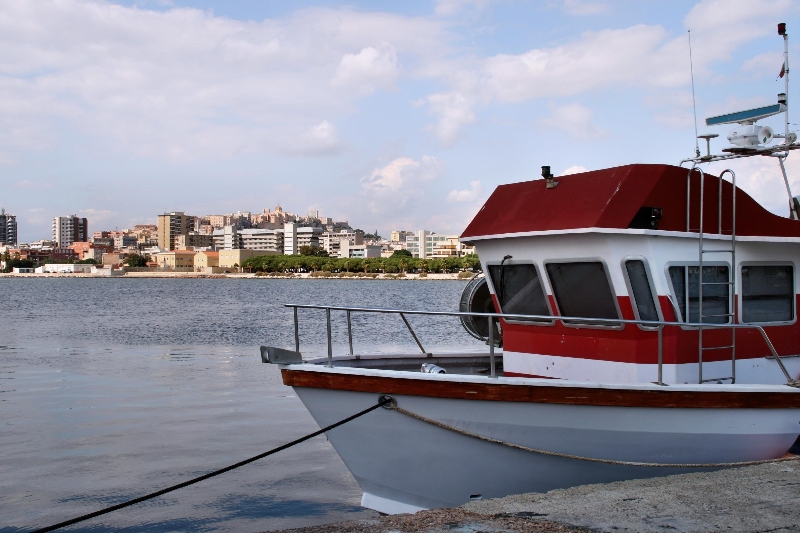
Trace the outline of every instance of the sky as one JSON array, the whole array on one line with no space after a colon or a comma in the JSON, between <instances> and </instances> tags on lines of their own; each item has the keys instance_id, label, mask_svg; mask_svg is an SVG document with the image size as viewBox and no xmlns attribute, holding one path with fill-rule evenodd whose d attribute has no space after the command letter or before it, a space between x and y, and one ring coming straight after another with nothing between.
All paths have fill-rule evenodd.
<instances>
[{"instance_id":1,"label":"sky","mask_svg":"<svg viewBox=\"0 0 800 533\"><path fill-rule=\"evenodd\" d=\"M633 163L678 163L696 150L688 40L691 31L698 133L719 133L711 148L719 153L732 126L704 127L705 117L774 103L785 85L778 79L784 46L775 26L782 21L800 36L800 2L791 0L565 0L311 1L277 2L194 0L109 1L97 0L4 0L0 5L0 206L17 217L20 243L50 238L52 217L74 214L88 218L90 231L121 229L156 221L158 213L177 211L202 215L281 208L299 214L318 209L320 214L384 236L394 229L460 233L497 185L538 178L544 164L560 175ZM788 200L776 160L751 158L709 169L735 168L739 185L770 210L786 217ZM794 195L800 195L800 152L786 160ZM790 38L790 55L798 65L800 40ZM783 119L775 117L759 122L783 132ZM790 122L800 124L800 111L790 112Z\"/></svg>"}]
</instances>

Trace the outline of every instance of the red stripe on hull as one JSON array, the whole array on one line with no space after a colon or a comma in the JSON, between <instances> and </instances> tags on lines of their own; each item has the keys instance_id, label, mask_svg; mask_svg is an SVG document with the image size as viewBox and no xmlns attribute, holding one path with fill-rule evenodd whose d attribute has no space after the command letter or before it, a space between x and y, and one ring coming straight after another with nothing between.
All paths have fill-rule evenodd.
<instances>
[{"instance_id":1,"label":"red stripe on hull","mask_svg":"<svg viewBox=\"0 0 800 533\"><path fill-rule=\"evenodd\" d=\"M374 376L285 369L281 370L284 384L294 387L304 387L333 390L473 400L600 406L670 408L746 408L793 409L800 408L800 390L787 387L784 392L721 392L711 387L703 391L681 391L666 387L652 390L552 386L545 383L525 384L489 383L481 383L408 378L404 377Z\"/></svg>"}]
</instances>

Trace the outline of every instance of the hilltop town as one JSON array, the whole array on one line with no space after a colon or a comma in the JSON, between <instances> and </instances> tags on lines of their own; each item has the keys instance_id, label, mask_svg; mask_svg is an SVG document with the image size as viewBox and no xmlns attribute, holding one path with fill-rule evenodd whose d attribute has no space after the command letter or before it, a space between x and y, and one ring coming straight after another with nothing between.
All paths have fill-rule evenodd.
<instances>
[{"instance_id":1,"label":"hilltop town","mask_svg":"<svg viewBox=\"0 0 800 533\"><path fill-rule=\"evenodd\" d=\"M17 243L18 228L15 216L0 210L0 269L6 272L25 273L61 273L96 272L103 269L110 275L122 268L136 272L190 272L212 274L227 272L378 272L455 271L479 266L473 247L460 243L457 235L421 229L416 231L393 230L388 238L351 227L347 221L335 221L312 210L303 216L286 211L278 206L255 213L245 211L221 215L193 216L180 211L157 215L156 224L136 225L129 229L89 231L89 220L73 215L53 218L51 238L27 243Z\"/></svg>"}]
</instances>

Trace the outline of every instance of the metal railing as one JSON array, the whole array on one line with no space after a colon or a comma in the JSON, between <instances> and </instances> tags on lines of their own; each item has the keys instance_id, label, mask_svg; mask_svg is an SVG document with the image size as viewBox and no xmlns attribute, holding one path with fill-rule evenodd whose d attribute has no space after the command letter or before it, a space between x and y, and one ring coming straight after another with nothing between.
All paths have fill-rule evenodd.
<instances>
[{"instance_id":1,"label":"metal railing","mask_svg":"<svg viewBox=\"0 0 800 533\"><path fill-rule=\"evenodd\" d=\"M333 349L331 317L331 311L346 311L348 337L350 354L354 356L351 317L352 312L387 314L399 314L416 342L421 352L428 357L432 354L426 351L405 315L442 316L461 317L465 316L482 317L487 318L489 335L488 343L490 352L490 378L497 378L496 369L493 322L501 319L522 320L533 326L545 326L536 322L560 322L564 324L614 327L630 324L652 329L643 331L657 331L658 343L658 378L655 384L667 386L663 381L663 331L665 327L677 327L693 329L754 329L759 331L773 357L790 385L796 386L799 382L793 379L784 365L782 360L762 326L747 324L721 324L613 319L607 319L559 316L445 311L425 311L316 305L310 304L283 304L293 309L295 344L295 351L300 352L298 309L313 309L326 310L327 349L328 367L333 367Z\"/></svg>"}]
</instances>

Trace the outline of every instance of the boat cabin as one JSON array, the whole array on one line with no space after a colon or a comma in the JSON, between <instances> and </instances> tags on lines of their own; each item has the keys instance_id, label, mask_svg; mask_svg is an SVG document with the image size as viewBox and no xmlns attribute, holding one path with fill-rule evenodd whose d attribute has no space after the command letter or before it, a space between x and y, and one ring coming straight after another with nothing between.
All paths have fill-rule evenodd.
<instances>
[{"instance_id":1,"label":"boat cabin","mask_svg":"<svg viewBox=\"0 0 800 533\"><path fill-rule=\"evenodd\" d=\"M799 371L800 326L797 321L798 302L796 268L800 261L800 222L770 213L738 187L732 171L725 171L726 179L671 165L637 164L584 173L498 186L460 238L477 248L495 308L498 313L521 316L501 320L504 375L621 383L782 383L786 381L772 350L782 358L795 378Z\"/></svg>"}]
</instances>

